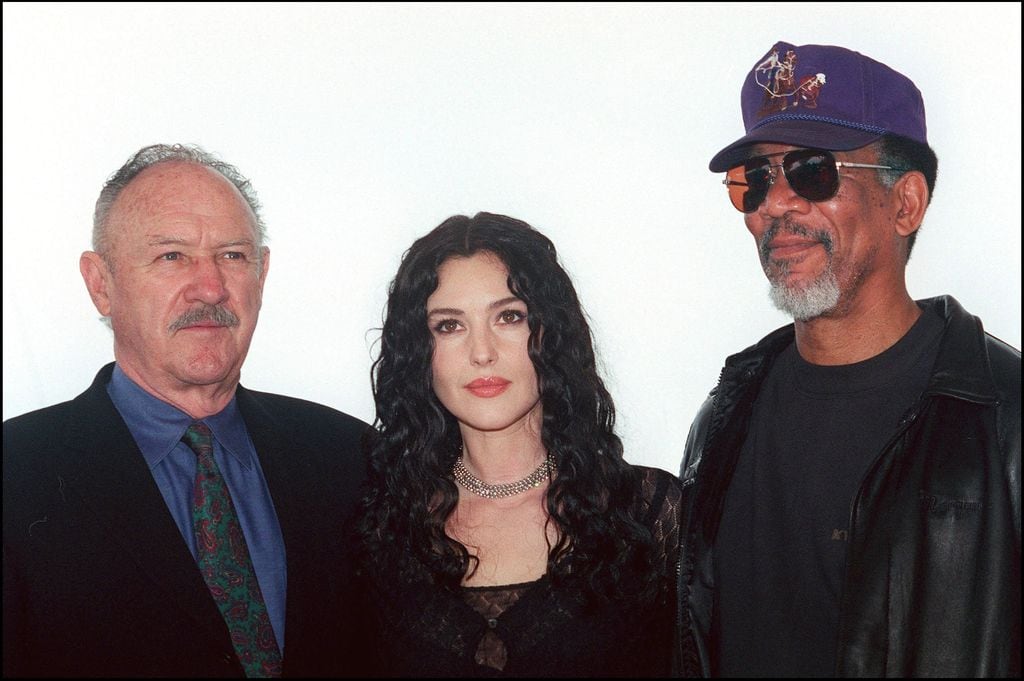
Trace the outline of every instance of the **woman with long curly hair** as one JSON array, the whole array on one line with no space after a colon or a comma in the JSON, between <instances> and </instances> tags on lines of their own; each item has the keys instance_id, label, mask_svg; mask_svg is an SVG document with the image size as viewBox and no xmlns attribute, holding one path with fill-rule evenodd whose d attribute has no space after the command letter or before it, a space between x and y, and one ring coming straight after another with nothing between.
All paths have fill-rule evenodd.
<instances>
[{"instance_id":1,"label":"woman with long curly hair","mask_svg":"<svg viewBox=\"0 0 1024 681\"><path fill-rule=\"evenodd\" d=\"M666 471L627 464L614 425L614 405L597 371L591 333L575 290L549 239L523 221L481 212L474 217L454 216L414 243L405 254L390 289L378 358L372 367L377 434L370 453L370 483L358 524L361 571L372 606L376 673L397 676L655 676L671 674L676 645L674 604L679 546L679 481Z\"/></svg>"}]
</instances>

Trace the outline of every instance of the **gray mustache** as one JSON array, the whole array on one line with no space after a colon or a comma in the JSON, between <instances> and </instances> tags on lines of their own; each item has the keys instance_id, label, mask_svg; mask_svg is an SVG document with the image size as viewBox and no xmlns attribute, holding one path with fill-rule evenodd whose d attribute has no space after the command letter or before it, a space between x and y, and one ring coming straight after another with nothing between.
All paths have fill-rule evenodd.
<instances>
[{"instance_id":1,"label":"gray mustache","mask_svg":"<svg viewBox=\"0 0 1024 681\"><path fill-rule=\"evenodd\" d=\"M222 326L234 327L240 323L238 317L220 305L205 305L188 311L180 316L169 326L169 330L173 332L200 322L212 321Z\"/></svg>"}]
</instances>

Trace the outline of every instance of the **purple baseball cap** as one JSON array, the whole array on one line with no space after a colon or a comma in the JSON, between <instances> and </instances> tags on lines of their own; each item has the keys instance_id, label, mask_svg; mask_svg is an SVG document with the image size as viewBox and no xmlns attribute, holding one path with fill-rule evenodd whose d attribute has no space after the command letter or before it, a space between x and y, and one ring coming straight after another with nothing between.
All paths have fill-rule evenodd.
<instances>
[{"instance_id":1,"label":"purple baseball cap","mask_svg":"<svg viewBox=\"0 0 1024 681\"><path fill-rule=\"evenodd\" d=\"M857 52L836 46L820 45L796 46L779 41L754 66L745 81L741 93L741 104L746 135L718 152L708 165L712 172L723 172L747 159L750 145L762 142L771 142L837 151L854 149L867 145L887 133L897 134L927 144L924 104L921 93L911 80L887 66Z\"/></svg>"}]
</instances>

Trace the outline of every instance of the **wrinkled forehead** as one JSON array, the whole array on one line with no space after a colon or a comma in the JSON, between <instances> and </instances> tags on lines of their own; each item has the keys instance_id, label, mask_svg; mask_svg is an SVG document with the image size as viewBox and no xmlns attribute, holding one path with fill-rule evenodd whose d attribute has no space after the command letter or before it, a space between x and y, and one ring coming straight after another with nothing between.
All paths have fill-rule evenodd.
<instances>
[{"instance_id":1,"label":"wrinkled forehead","mask_svg":"<svg viewBox=\"0 0 1024 681\"><path fill-rule=\"evenodd\" d=\"M166 162L147 168L131 181L112 204L107 223L121 231L156 223L172 223L186 221L224 226L234 226L236 230L246 232L251 239L256 237L256 219L251 208L238 190L229 180L210 168L198 164L182 162Z\"/></svg>"}]
</instances>

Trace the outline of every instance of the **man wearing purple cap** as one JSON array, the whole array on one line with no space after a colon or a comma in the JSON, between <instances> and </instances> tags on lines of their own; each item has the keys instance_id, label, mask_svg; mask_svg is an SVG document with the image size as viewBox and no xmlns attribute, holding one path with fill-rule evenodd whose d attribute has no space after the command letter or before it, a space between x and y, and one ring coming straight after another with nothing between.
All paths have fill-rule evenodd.
<instances>
[{"instance_id":1,"label":"man wearing purple cap","mask_svg":"<svg viewBox=\"0 0 1024 681\"><path fill-rule=\"evenodd\" d=\"M714 156L709 169L724 173L729 197L754 237L774 304L796 320L727 360L720 379L691 428L681 469L687 495L680 589L683 664L691 675L750 676L1019 676L1021 672L1020 352L984 332L980 321L948 296L914 302L905 285L905 267L934 189L938 160L927 142L923 99L912 81L883 64L841 47L779 43L755 63L743 86L741 98L746 135Z\"/></svg>"}]
</instances>

